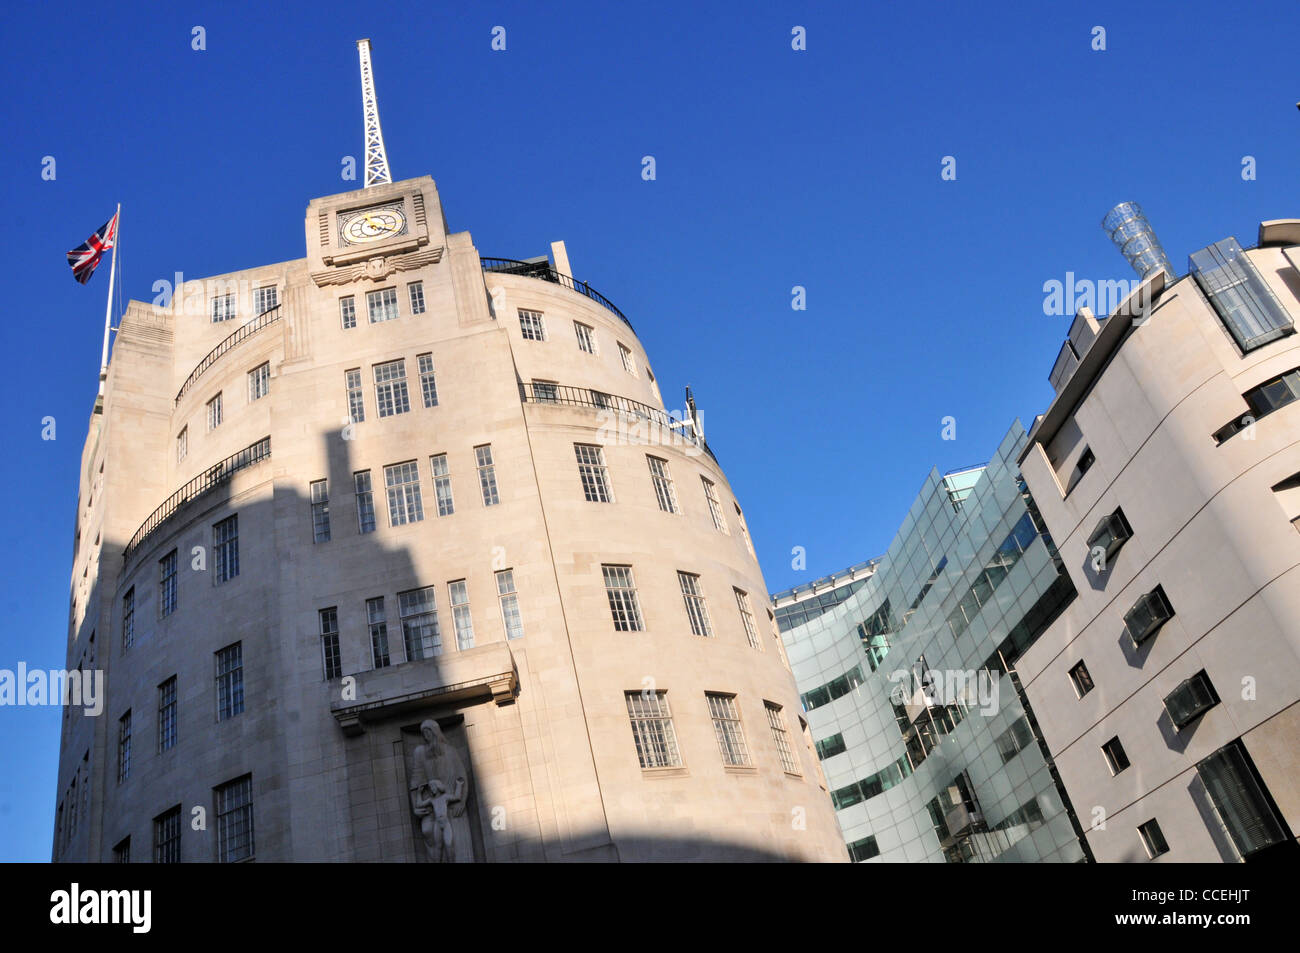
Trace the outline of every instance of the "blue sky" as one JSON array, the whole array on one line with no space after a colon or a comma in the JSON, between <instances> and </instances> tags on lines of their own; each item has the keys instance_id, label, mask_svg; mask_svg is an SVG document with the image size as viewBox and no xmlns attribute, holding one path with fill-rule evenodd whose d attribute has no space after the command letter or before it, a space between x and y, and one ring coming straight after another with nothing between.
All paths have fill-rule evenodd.
<instances>
[{"instance_id":1,"label":"blue sky","mask_svg":"<svg viewBox=\"0 0 1300 953\"><path fill-rule=\"evenodd\" d=\"M394 178L434 175L452 231L469 230L483 255L528 258L565 239L575 273L614 300L633 320L671 407L692 383L713 445L745 509L771 590L785 588L883 552L930 466L945 470L985 460L1017 415L1028 424L1051 398L1046 378L1069 319L1043 315L1044 281L1133 277L1098 222L1121 199L1141 202L1179 270L1190 252L1231 233L1252 244L1259 220L1300 215L1300 85L1294 67L1300 8L1291 0L1228 13L1218 3L884 4L524 4L411 4L105 5L6 5L0 24L11 45L3 61L8 289L3 324L4 470L0 668L63 666L78 457L96 385L107 268L85 288L73 282L63 256L123 204L122 263L126 296L149 301L153 282L179 271L195 278L302 256L306 202L354 186L340 180L340 157L362 153L355 39L372 37L382 118ZM56 709L0 708L0 859L47 859L53 814L59 717ZM807 51L791 50L793 26L807 28ZM41 441L43 417L57 418L57 440ZM791 310L793 286L806 288L807 311ZM642 156L655 156L657 179L641 179ZM942 157L956 158L956 180L940 179ZM956 418L957 440L940 439L943 417ZM806 548L806 571L791 568L791 547ZM506 27L506 51L490 49L496 25ZM206 29L206 51L191 49L193 26ZM1092 50L1092 27L1106 28L1106 50ZM1242 157L1254 156L1257 178L1242 180ZM54 156L56 179L41 179L43 157Z\"/></svg>"}]
</instances>

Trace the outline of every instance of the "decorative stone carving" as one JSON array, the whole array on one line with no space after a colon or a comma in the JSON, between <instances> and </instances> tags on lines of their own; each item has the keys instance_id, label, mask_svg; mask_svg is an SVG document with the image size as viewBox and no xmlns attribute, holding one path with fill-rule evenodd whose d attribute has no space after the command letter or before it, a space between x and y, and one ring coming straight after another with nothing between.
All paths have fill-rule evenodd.
<instances>
[{"instance_id":1,"label":"decorative stone carving","mask_svg":"<svg viewBox=\"0 0 1300 953\"><path fill-rule=\"evenodd\" d=\"M472 853L472 844L460 842L468 825L457 822L465 813L468 790L468 780L464 764L458 751L447 740L437 722L430 719L421 723L420 730L424 743L414 750L408 775L409 794L413 812L420 821L420 830L425 844L427 860L434 863L453 863L457 861L457 849Z\"/></svg>"},{"instance_id":2,"label":"decorative stone carving","mask_svg":"<svg viewBox=\"0 0 1300 953\"><path fill-rule=\"evenodd\" d=\"M413 270L429 264L439 263L444 250L443 246L406 254L377 255L365 261L311 273L311 278L318 287L347 284L362 279L379 281L396 272Z\"/></svg>"}]
</instances>

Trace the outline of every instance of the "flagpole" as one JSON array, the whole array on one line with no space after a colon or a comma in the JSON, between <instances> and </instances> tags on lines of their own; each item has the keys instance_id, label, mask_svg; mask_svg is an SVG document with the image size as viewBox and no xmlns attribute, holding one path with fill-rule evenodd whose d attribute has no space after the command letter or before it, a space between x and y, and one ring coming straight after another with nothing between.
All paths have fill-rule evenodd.
<instances>
[{"instance_id":1,"label":"flagpole","mask_svg":"<svg viewBox=\"0 0 1300 953\"><path fill-rule=\"evenodd\" d=\"M114 218L113 243L112 257L104 329L98 395L102 403L108 370L109 354L109 339L111 324L112 298L115 278L117 246L120 239L120 203L118 203Z\"/></svg>"}]
</instances>

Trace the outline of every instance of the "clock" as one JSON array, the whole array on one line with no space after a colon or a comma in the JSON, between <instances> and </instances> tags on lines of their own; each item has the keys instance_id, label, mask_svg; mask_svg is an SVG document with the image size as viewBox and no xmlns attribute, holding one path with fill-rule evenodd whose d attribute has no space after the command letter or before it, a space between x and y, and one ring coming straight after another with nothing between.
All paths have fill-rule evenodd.
<instances>
[{"instance_id":1,"label":"clock","mask_svg":"<svg viewBox=\"0 0 1300 953\"><path fill-rule=\"evenodd\" d=\"M407 233L407 221L403 206L401 202L341 213L338 222L342 245L359 245L371 243Z\"/></svg>"}]
</instances>

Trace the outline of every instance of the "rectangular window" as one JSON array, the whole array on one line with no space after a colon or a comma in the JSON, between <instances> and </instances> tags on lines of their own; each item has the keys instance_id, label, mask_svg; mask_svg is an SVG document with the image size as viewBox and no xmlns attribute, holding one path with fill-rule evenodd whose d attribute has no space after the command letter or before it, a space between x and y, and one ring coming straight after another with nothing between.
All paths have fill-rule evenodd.
<instances>
[{"instance_id":1,"label":"rectangular window","mask_svg":"<svg viewBox=\"0 0 1300 953\"><path fill-rule=\"evenodd\" d=\"M153 819L153 863L181 863L181 806L178 805Z\"/></svg>"},{"instance_id":2,"label":"rectangular window","mask_svg":"<svg viewBox=\"0 0 1300 953\"><path fill-rule=\"evenodd\" d=\"M708 504L711 517L715 528L724 534L729 535L729 531L716 492L716 488L713 482L702 476L701 479Z\"/></svg>"},{"instance_id":3,"label":"rectangular window","mask_svg":"<svg viewBox=\"0 0 1300 953\"><path fill-rule=\"evenodd\" d=\"M130 587L123 598L122 635L122 651L125 652L132 647L134 639L134 587Z\"/></svg>"},{"instance_id":4,"label":"rectangular window","mask_svg":"<svg viewBox=\"0 0 1300 953\"><path fill-rule=\"evenodd\" d=\"M351 369L345 372L345 379L349 416L352 423L359 423L365 420L363 389L360 369Z\"/></svg>"},{"instance_id":5,"label":"rectangular window","mask_svg":"<svg viewBox=\"0 0 1300 953\"><path fill-rule=\"evenodd\" d=\"M375 531L376 525L371 474L369 470L354 472L354 486L359 534L369 533Z\"/></svg>"},{"instance_id":6,"label":"rectangular window","mask_svg":"<svg viewBox=\"0 0 1300 953\"><path fill-rule=\"evenodd\" d=\"M679 766L681 762L669 707L665 691L649 692L625 692L625 697L639 762L642 769L648 769Z\"/></svg>"},{"instance_id":7,"label":"rectangular window","mask_svg":"<svg viewBox=\"0 0 1300 953\"><path fill-rule=\"evenodd\" d=\"M1295 369L1248 390L1243 396L1249 410L1248 414L1231 421L1214 434L1217 443L1221 443L1237 433L1248 429L1253 423L1300 398L1300 369Z\"/></svg>"},{"instance_id":8,"label":"rectangular window","mask_svg":"<svg viewBox=\"0 0 1300 953\"><path fill-rule=\"evenodd\" d=\"M425 310L425 302L422 281L416 281L408 284L408 289L410 308L412 315L424 314Z\"/></svg>"},{"instance_id":9,"label":"rectangular window","mask_svg":"<svg viewBox=\"0 0 1300 953\"><path fill-rule=\"evenodd\" d=\"M175 745L177 738L177 679L173 675L158 686L158 748L160 752L168 751Z\"/></svg>"},{"instance_id":10,"label":"rectangular window","mask_svg":"<svg viewBox=\"0 0 1300 953\"><path fill-rule=\"evenodd\" d=\"M706 692L706 699L724 765L731 766L747 766L749 762L742 726L734 695Z\"/></svg>"},{"instance_id":11,"label":"rectangular window","mask_svg":"<svg viewBox=\"0 0 1300 953\"><path fill-rule=\"evenodd\" d=\"M1164 623L1174 615L1173 609L1161 586L1157 586L1152 591L1141 596L1124 616L1125 626L1134 645L1138 646L1155 634Z\"/></svg>"},{"instance_id":12,"label":"rectangular window","mask_svg":"<svg viewBox=\"0 0 1300 953\"><path fill-rule=\"evenodd\" d=\"M407 413L410 409L403 359L375 365L373 369L376 389L376 401L379 418Z\"/></svg>"},{"instance_id":13,"label":"rectangular window","mask_svg":"<svg viewBox=\"0 0 1300 953\"><path fill-rule=\"evenodd\" d=\"M310 482L311 509L314 543L328 542L331 538L330 529L328 486L328 480L319 480Z\"/></svg>"},{"instance_id":14,"label":"rectangular window","mask_svg":"<svg viewBox=\"0 0 1300 953\"><path fill-rule=\"evenodd\" d=\"M590 354L596 354L595 333L592 327L582 323L575 321L574 326L578 344L580 351Z\"/></svg>"},{"instance_id":15,"label":"rectangular window","mask_svg":"<svg viewBox=\"0 0 1300 953\"><path fill-rule=\"evenodd\" d=\"M121 784L130 778L131 761L132 713L129 709L119 720L119 729L117 767L117 783ZM75 796L73 800L75 811Z\"/></svg>"},{"instance_id":16,"label":"rectangular window","mask_svg":"<svg viewBox=\"0 0 1300 953\"><path fill-rule=\"evenodd\" d=\"M1164 705L1175 728L1180 730L1190 724L1206 711L1218 704L1220 700L1206 672L1202 670L1180 684L1164 699Z\"/></svg>"},{"instance_id":17,"label":"rectangular window","mask_svg":"<svg viewBox=\"0 0 1300 953\"><path fill-rule=\"evenodd\" d=\"M1143 845L1149 858L1152 859L1169 851L1168 845L1156 820L1154 818L1137 827Z\"/></svg>"},{"instance_id":18,"label":"rectangular window","mask_svg":"<svg viewBox=\"0 0 1300 953\"><path fill-rule=\"evenodd\" d=\"M1256 269L1234 237L1228 237L1189 256L1189 271L1219 317L1243 352L1247 352L1293 332L1294 328L1291 317Z\"/></svg>"},{"instance_id":19,"label":"rectangular window","mask_svg":"<svg viewBox=\"0 0 1300 953\"><path fill-rule=\"evenodd\" d=\"M647 459L658 504L661 511L669 513L677 513L678 511L674 485L670 475L667 460L647 455Z\"/></svg>"},{"instance_id":20,"label":"rectangular window","mask_svg":"<svg viewBox=\"0 0 1300 953\"><path fill-rule=\"evenodd\" d=\"M859 863L877 856L881 853L875 836L869 836L862 839L857 840L847 845L850 858L852 863Z\"/></svg>"},{"instance_id":21,"label":"rectangular window","mask_svg":"<svg viewBox=\"0 0 1300 953\"><path fill-rule=\"evenodd\" d=\"M250 403L262 398L269 393L269 362L262 364L248 372L248 399Z\"/></svg>"},{"instance_id":22,"label":"rectangular window","mask_svg":"<svg viewBox=\"0 0 1300 953\"><path fill-rule=\"evenodd\" d=\"M238 528L237 513L213 525L214 584L219 585L239 576Z\"/></svg>"},{"instance_id":23,"label":"rectangular window","mask_svg":"<svg viewBox=\"0 0 1300 953\"><path fill-rule=\"evenodd\" d=\"M475 448L476 462L484 507L500 503L495 471L491 445L483 445Z\"/></svg>"},{"instance_id":24,"label":"rectangular window","mask_svg":"<svg viewBox=\"0 0 1300 953\"><path fill-rule=\"evenodd\" d=\"M618 346L621 360L624 370L635 377L637 373L632 351L620 342Z\"/></svg>"},{"instance_id":25,"label":"rectangular window","mask_svg":"<svg viewBox=\"0 0 1300 953\"><path fill-rule=\"evenodd\" d=\"M254 316L260 315L278 306L278 296L277 287L273 285L254 289L253 293L254 299Z\"/></svg>"},{"instance_id":26,"label":"rectangular window","mask_svg":"<svg viewBox=\"0 0 1300 953\"><path fill-rule=\"evenodd\" d=\"M558 385L556 382L537 380L533 380L532 385L533 397L536 402L558 403Z\"/></svg>"},{"instance_id":27,"label":"rectangular window","mask_svg":"<svg viewBox=\"0 0 1300 953\"><path fill-rule=\"evenodd\" d=\"M221 425L223 418L223 407L222 394L220 392L207 402L207 430L212 431Z\"/></svg>"},{"instance_id":28,"label":"rectangular window","mask_svg":"<svg viewBox=\"0 0 1300 953\"><path fill-rule=\"evenodd\" d=\"M525 340L545 341L545 332L542 312L519 309L518 313L522 335Z\"/></svg>"},{"instance_id":29,"label":"rectangular window","mask_svg":"<svg viewBox=\"0 0 1300 953\"><path fill-rule=\"evenodd\" d=\"M502 617L507 639L514 639L521 638L524 634L517 593L512 570L507 569L495 573L497 587Z\"/></svg>"},{"instance_id":30,"label":"rectangular window","mask_svg":"<svg viewBox=\"0 0 1300 953\"><path fill-rule=\"evenodd\" d=\"M218 862L231 864L254 857L254 838L251 775L244 776L215 788L215 809L218 832Z\"/></svg>"},{"instance_id":31,"label":"rectangular window","mask_svg":"<svg viewBox=\"0 0 1300 953\"><path fill-rule=\"evenodd\" d=\"M383 596L366 599L367 616L372 656L373 668L378 669L390 666L390 657L386 625L386 610Z\"/></svg>"},{"instance_id":32,"label":"rectangular window","mask_svg":"<svg viewBox=\"0 0 1300 953\"><path fill-rule=\"evenodd\" d=\"M1087 542L1090 553L1094 552L1099 548L1103 550L1106 566L1123 545L1132 535L1132 530L1123 514L1122 510L1118 509L1102 519L1089 537Z\"/></svg>"},{"instance_id":33,"label":"rectangular window","mask_svg":"<svg viewBox=\"0 0 1300 953\"><path fill-rule=\"evenodd\" d=\"M1102 750L1109 768L1112 775L1116 775L1129 767L1130 762L1118 737L1114 737L1102 745Z\"/></svg>"},{"instance_id":34,"label":"rectangular window","mask_svg":"<svg viewBox=\"0 0 1300 953\"><path fill-rule=\"evenodd\" d=\"M337 607L318 610L319 626L324 668L324 676L327 681L340 677L342 673Z\"/></svg>"},{"instance_id":35,"label":"rectangular window","mask_svg":"<svg viewBox=\"0 0 1300 953\"><path fill-rule=\"evenodd\" d=\"M429 587L398 593L399 609L407 660L411 661L429 658L441 654L441 637L434 588Z\"/></svg>"},{"instance_id":36,"label":"rectangular window","mask_svg":"<svg viewBox=\"0 0 1300 953\"><path fill-rule=\"evenodd\" d=\"M396 319L398 315L397 293L396 288L386 288L367 292L366 297L369 323L374 324Z\"/></svg>"},{"instance_id":37,"label":"rectangular window","mask_svg":"<svg viewBox=\"0 0 1300 953\"><path fill-rule=\"evenodd\" d=\"M1205 786L1215 810L1241 856L1246 860L1264 849L1291 840L1291 836L1240 740L1236 740L1198 763L1195 768Z\"/></svg>"},{"instance_id":38,"label":"rectangular window","mask_svg":"<svg viewBox=\"0 0 1300 953\"><path fill-rule=\"evenodd\" d=\"M429 353L418 355L417 360L424 408L431 408L438 405L438 399L432 355Z\"/></svg>"},{"instance_id":39,"label":"rectangular window","mask_svg":"<svg viewBox=\"0 0 1300 953\"><path fill-rule=\"evenodd\" d=\"M166 617L175 611L177 607L177 550L172 550L159 561L160 578L159 589L159 595L160 617Z\"/></svg>"},{"instance_id":40,"label":"rectangular window","mask_svg":"<svg viewBox=\"0 0 1300 953\"><path fill-rule=\"evenodd\" d=\"M1084 662L1080 661L1069 670L1069 676L1076 692L1077 697L1081 698L1093 689L1094 683Z\"/></svg>"},{"instance_id":41,"label":"rectangular window","mask_svg":"<svg viewBox=\"0 0 1300 953\"><path fill-rule=\"evenodd\" d=\"M216 669L217 721L222 721L236 716L244 711L244 694L242 676L242 644L237 642L215 653Z\"/></svg>"},{"instance_id":42,"label":"rectangular window","mask_svg":"<svg viewBox=\"0 0 1300 953\"><path fill-rule=\"evenodd\" d=\"M236 294L225 294L216 296L211 299L211 323L219 323L236 318Z\"/></svg>"},{"instance_id":43,"label":"rectangular window","mask_svg":"<svg viewBox=\"0 0 1300 953\"><path fill-rule=\"evenodd\" d=\"M356 327L356 314L355 297L350 295L339 298L341 322L343 329L352 329Z\"/></svg>"},{"instance_id":44,"label":"rectangular window","mask_svg":"<svg viewBox=\"0 0 1300 953\"><path fill-rule=\"evenodd\" d=\"M783 770L789 774L800 775L798 763L789 739L789 734L781 706L768 701L764 701L767 719Z\"/></svg>"},{"instance_id":45,"label":"rectangular window","mask_svg":"<svg viewBox=\"0 0 1300 953\"><path fill-rule=\"evenodd\" d=\"M748 594L737 588L733 588L737 606L745 631L748 643L751 648L761 650L761 642L758 635L755 618L753 614Z\"/></svg>"},{"instance_id":46,"label":"rectangular window","mask_svg":"<svg viewBox=\"0 0 1300 953\"><path fill-rule=\"evenodd\" d=\"M186 459L187 453L187 426L178 433L176 440L177 454L177 460L178 464Z\"/></svg>"},{"instance_id":47,"label":"rectangular window","mask_svg":"<svg viewBox=\"0 0 1300 953\"><path fill-rule=\"evenodd\" d=\"M700 583L699 575L678 571L679 584L693 635L712 637L712 632L704 595Z\"/></svg>"},{"instance_id":48,"label":"rectangular window","mask_svg":"<svg viewBox=\"0 0 1300 953\"><path fill-rule=\"evenodd\" d=\"M616 631L645 631L631 566L602 564L602 570L607 597Z\"/></svg>"},{"instance_id":49,"label":"rectangular window","mask_svg":"<svg viewBox=\"0 0 1300 953\"><path fill-rule=\"evenodd\" d=\"M439 516L446 516L454 513L454 504L448 463L446 454L438 454L430 457L431 470L437 504L437 511Z\"/></svg>"},{"instance_id":50,"label":"rectangular window","mask_svg":"<svg viewBox=\"0 0 1300 953\"><path fill-rule=\"evenodd\" d=\"M464 650L474 647L474 634L466 580L460 580L449 583L449 592L458 650Z\"/></svg>"},{"instance_id":51,"label":"rectangular window","mask_svg":"<svg viewBox=\"0 0 1300 953\"><path fill-rule=\"evenodd\" d=\"M613 502L609 486L603 452L603 448L597 445L575 444L574 446L581 482L586 500L590 502Z\"/></svg>"},{"instance_id":52,"label":"rectangular window","mask_svg":"<svg viewBox=\"0 0 1300 953\"><path fill-rule=\"evenodd\" d=\"M815 749L819 760L826 760L847 750L846 744L841 733L837 733L816 742Z\"/></svg>"},{"instance_id":53,"label":"rectangular window","mask_svg":"<svg viewBox=\"0 0 1300 953\"><path fill-rule=\"evenodd\" d=\"M741 510L738 504L734 504L736 518L741 535L747 549L752 557L757 558L749 533L745 519Z\"/></svg>"},{"instance_id":54,"label":"rectangular window","mask_svg":"<svg viewBox=\"0 0 1300 953\"><path fill-rule=\"evenodd\" d=\"M410 461L384 467L390 522L390 526L398 526L423 520L423 514L417 461Z\"/></svg>"},{"instance_id":55,"label":"rectangular window","mask_svg":"<svg viewBox=\"0 0 1300 953\"><path fill-rule=\"evenodd\" d=\"M131 862L130 851L130 837L128 836L113 847L113 862L116 863L126 864Z\"/></svg>"}]
</instances>

